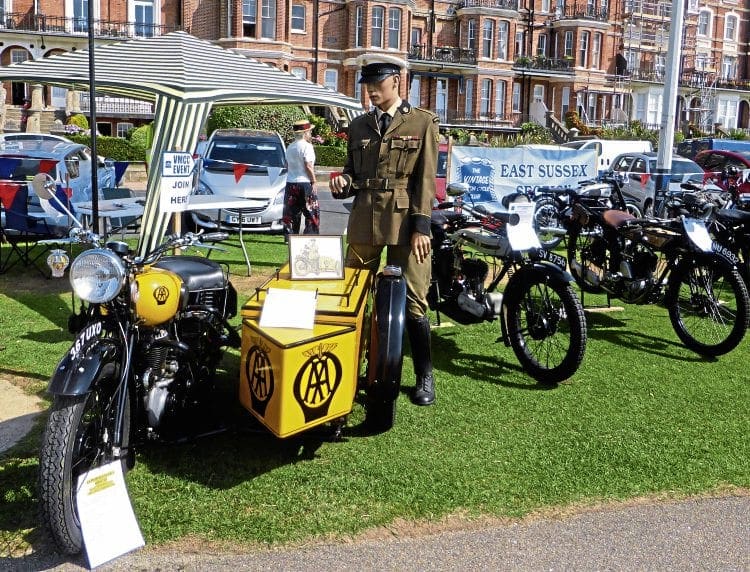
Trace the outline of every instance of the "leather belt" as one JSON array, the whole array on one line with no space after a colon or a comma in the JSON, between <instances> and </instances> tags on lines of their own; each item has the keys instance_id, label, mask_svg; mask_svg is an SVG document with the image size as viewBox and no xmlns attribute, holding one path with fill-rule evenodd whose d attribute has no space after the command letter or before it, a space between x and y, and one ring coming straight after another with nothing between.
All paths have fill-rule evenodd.
<instances>
[{"instance_id":1,"label":"leather belt","mask_svg":"<svg viewBox=\"0 0 750 572\"><path fill-rule=\"evenodd\" d=\"M398 180L387 178L374 178L372 179L360 179L353 182L355 188L368 190L391 191L407 187L408 182L405 180L400 181L400 185Z\"/></svg>"}]
</instances>

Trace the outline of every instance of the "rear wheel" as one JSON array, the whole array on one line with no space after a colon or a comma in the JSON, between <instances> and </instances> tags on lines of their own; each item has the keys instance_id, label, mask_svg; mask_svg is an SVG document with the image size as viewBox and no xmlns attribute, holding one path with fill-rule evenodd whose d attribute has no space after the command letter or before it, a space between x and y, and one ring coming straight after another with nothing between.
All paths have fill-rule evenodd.
<instances>
[{"instance_id":1,"label":"rear wheel","mask_svg":"<svg viewBox=\"0 0 750 572\"><path fill-rule=\"evenodd\" d=\"M110 364L104 367L92 384L92 390L85 395L71 396L55 396L40 449L39 478L39 495L42 523L49 532L59 549L66 554L72 555L80 553L83 547L83 541L76 499L79 476L91 469L111 461L116 413L116 387L118 381L114 365ZM124 449L129 445L130 418L129 403L127 399L124 420ZM123 472L127 467L126 459L123 458Z\"/></svg>"},{"instance_id":2,"label":"rear wheel","mask_svg":"<svg viewBox=\"0 0 750 572\"><path fill-rule=\"evenodd\" d=\"M625 210L630 214L636 218L642 218L642 214L641 210L637 204L633 202L626 201Z\"/></svg>"},{"instance_id":3,"label":"rear wheel","mask_svg":"<svg viewBox=\"0 0 750 572\"><path fill-rule=\"evenodd\" d=\"M562 223L560 210L556 201L551 198L542 198L535 201L534 220L534 227L543 248L551 250L557 247L562 240L566 232Z\"/></svg>"},{"instance_id":4,"label":"rear wheel","mask_svg":"<svg viewBox=\"0 0 750 572\"><path fill-rule=\"evenodd\" d=\"M511 345L524 370L537 381L544 384L555 384L568 378L576 372L584 356L587 337L585 316L583 308L570 283L559 281L551 282L548 276L541 273L506 289L507 327Z\"/></svg>"},{"instance_id":5,"label":"rear wheel","mask_svg":"<svg viewBox=\"0 0 750 572\"><path fill-rule=\"evenodd\" d=\"M598 293L603 292L600 284L609 265L609 258L610 254L605 240L601 226L596 223L590 226L583 227L575 223L570 227L568 242L568 256L570 271L581 290L590 293Z\"/></svg>"},{"instance_id":6,"label":"rear wheel","mask_svg":"<svg viewBox=\"0 0 750 572\"><path fill-rule=\"evenodd\" d=\"M676 270L670 278L670 282L665 300L673 328L685 346L701 355L713 357L725 354L735 348L744 337L750 318L750 313L747 290L739 273L731 267L707 262L694 265L684 265Z\"/></svg>"}]
</instances>

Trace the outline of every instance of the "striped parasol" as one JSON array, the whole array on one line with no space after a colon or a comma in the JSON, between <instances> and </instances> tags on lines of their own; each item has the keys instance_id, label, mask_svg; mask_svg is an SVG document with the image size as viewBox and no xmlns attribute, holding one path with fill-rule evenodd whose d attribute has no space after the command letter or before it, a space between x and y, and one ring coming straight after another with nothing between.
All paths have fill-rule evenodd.
<instances>
[{"instance_id":1,"label":"striped parasol","mask_svg":"<svg viewBox=\"0 0 750 572\"><path fill-rule=\"evenodd\" d=\"M164 151L194 150L201 129L213 105L264 104L305 104L339 107L351 117L363 112L359 101L309 81L182 32L174 32L161 36L135 39L95 47L96 95L109 94L154 102L154 137L149 164L157 166ZM64 53L0 68L0 81L26 81L88 91L89 71L88 50ZM159 210L161 168L150 168L148 178L148 193L138 254L143 254L161 241L168 225L168 215Z\"/></svg>"}]
</instances>

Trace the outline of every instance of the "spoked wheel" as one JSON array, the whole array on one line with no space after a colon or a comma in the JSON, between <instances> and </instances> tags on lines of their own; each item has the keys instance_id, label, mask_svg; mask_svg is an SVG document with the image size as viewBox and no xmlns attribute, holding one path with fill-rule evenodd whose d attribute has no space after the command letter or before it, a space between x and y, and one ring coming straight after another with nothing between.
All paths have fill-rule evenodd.
<instances>
[{"instance_id":1,"label":"spoked wheel","mask_svg":"<svg viewBox=\"0 0 750 572\"><path fill-rule=\"evenodd\" d=\"M636 218L642 218L643 215L638 205L634 202L626 201L625 210L630 214Z\"/></svg>"},{"instance_id":2,"label":"spoked wheel","mask_svg":"<svg viewBox=\"0 0 750 572\"><path fill-rule=\"evenodd\" d=\"M603 292L600 284L609 265L609 251L600 225L596 224L589 226L583 227L578 224L573 224L570 229L568 243L568 256L570 271L581 290L590 293L598 293Z\"/></svg>"},{"instance_id":3,"label":"spoked wheel","mask_svg":"<svg viewBox=\"0 0 750 572\"><path fill-rule=\"evenodd\" d=\"M566 231L562 223L560 211L555 200L547 198L543 198L536 201L534 213L534 227L542 247L548 250L552 250L559 245L565 235Z\"/></svg>"},{"instance_id":4,"label":"spoked wheel","mask_svg":"<svg viewBox=\"0 0 750 572\"><path fill-rule=\"evenodd\" d=\"M42 523L48 530L59 549L66 554L72 555L80 553L83 547L83 542L80 522L76 507L78 477L87 471L112 460L112 442L115 424L115 388L118 381L114 366L110 364L103 369L93 383L91 392L78 396L55 396L43 438L40 454L39 493ZM129 445L130 418L129 405L127 402L124 420L124 446ZM123 469L126 463L123 458Z\"/></svg>"},{"instance_id":5,"label":"spoked wheel","mask_svg":"<svg viewBox=\"0 0 750 572\"><path fill-rule=\"evenodd\" d=\"M561 282L551 283L546 276L541 274L527 279L519 287L506 289L507 325L511 345L524 370L537 381L544 384L555 384L568 378L576 372L584 356L587 337L586 322L583 308L570 283Z\"/></svg>"},{"instance_id":6,"label":"spoked wheel","mask_svg":"<svg viewBox=\"0 0 750 572\"><path fill-rule=\"evenodd\" d=\"M685 265L677 269L672 276L665 299L673 328L685 346L701 355L713 357L725 354L735 348L744 337L750 318L748 294L745 284L737 270L727 266L713 264L709 262L693 265Z\"/></svg>"}]
</instances>

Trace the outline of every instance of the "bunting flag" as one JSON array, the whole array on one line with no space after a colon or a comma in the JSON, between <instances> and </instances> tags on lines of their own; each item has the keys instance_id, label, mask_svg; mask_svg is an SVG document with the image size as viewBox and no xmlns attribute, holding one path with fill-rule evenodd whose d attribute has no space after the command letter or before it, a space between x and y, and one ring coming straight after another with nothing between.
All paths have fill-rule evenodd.
<instances>
[{"instance_id":1,"label":"bunting flag","mask_svg":"<svg viewBox=\"0 0 750 572\"><path fill-rule=\"evenodd\" d=\"M12 204L15 199L16 194L20 187L20 183L10 183L4 182L0 184L0 201L5 209L11 209Z\"/></svg>"},{"instance_id":2,"label":"bunting flag","mask_svg":"<svg viewBox=\"0 0 750 572\"><path fill-rule=\"evenodd\" d=\"M641 187L645 187L648 182L650 178L650 175L646 173L641 173L640 178Z\"/></svg>"},{"instance_id":3,"label":"bunting flag","mask_svg":"<svg viewBox=\"0 0 750 572\"><path fill-rule=\"evenodd\" d=\"M126 170L129 165L129 161L114 161L115 181L115 186L119 186L119 185Z\"/></svg>"},{"instance_id":4,"label":"bunting flag","mask_svg":"<svg viewBox=\"0 0 750 572\"><path fill-rule=\"evenodd\" d=\"M238 183L244 174L247 170L248 166L246 164L236 163L233 166L233 170L236 184Z\"/></svg>"},{"instance_id":5,"label":"bunting flag","mask_svg":"<svg viewBox=\"0 0 750 572\"><path fill-rule=\"evenodd\" d=\"M0 179L10 179L15 171L21 163L21 158L16 158L4 157L0 159Z\"/></svg>"},{"instance_id":6,"label":"bunting flag","mask_svg":"<svg viewBox=\"0 0 750 572\"><path fill-rule=\"evenodd\" d=\"M49 174L51 170L55 167L58 161L53 159L40 159L39 162L39 171L42 173Z\"/></svg>"}]
</instances>

